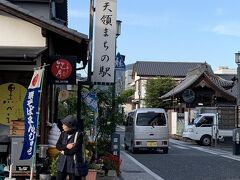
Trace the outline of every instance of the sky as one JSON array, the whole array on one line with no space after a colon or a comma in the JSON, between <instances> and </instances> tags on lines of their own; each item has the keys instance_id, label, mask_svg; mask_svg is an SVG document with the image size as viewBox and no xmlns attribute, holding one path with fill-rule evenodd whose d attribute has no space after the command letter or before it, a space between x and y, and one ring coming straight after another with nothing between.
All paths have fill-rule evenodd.
<instances>
[{"instance_id":1,"label":"sky","mask_svg":"<svg viewBox=\"0 0 240 180\"><path fill-rule=\"evenodd\" d=\"M212 69L215 70L220 66L227 66L231 69L236 69L235 57L234 53L240 51L240 0L117 0L117 19L122 21L121 35L117 39L117 51L125 56L125 64L135 63L137 61L194 62L206 62L211 65ZM89 34L89 6L90 0L68 0L69 16L69 27L87 35Z\"/></svg>"}]
</instances>

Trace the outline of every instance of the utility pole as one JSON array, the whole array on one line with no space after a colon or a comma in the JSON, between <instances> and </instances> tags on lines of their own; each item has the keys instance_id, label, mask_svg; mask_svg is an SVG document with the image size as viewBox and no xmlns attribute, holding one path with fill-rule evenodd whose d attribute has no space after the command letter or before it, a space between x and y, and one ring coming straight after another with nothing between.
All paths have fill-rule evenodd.
<instances>
[{"instance_id":1,"label":"utility pole","mask_svg":"<svg viewBox=\"0 0 240 180\"><path fill-rule=\"evenodd\" d=\"M115 116L116 108L115 98L116 94L116 70L114 66L114 79L112 91L112 109L113 117ZM116 22L116 32L115 47L115 62L116 60L116 55L117 43L117 39L121 34L121 25L122 21L118 20Z\"/></svg>"}]
</instances>

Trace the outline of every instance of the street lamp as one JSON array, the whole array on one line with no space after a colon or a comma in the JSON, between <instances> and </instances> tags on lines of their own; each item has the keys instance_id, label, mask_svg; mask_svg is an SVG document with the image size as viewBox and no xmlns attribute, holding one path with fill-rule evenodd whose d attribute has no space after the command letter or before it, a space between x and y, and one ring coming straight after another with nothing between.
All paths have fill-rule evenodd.
<instances>
[{"instance_id":1,"label":"street lamp","mask_svg":"<svg viewBox=\"0 0 240 180\"><path fill-rule=\"evenodd\" d=\"M239 112L240 108L240 52L239 50L236 54L235 52L235 63L238 65L237 70L237 120L236 127L233 131L233 142L234 140L233 147L233 153L234 155L238 155L240 154L239 141L239 127L238 127L240 116L239 118L240 114Z\"/></svg>"},{"instance_id":2,"label":"street lamp","mask_svg":"<svg viewBox=\"0 0 240 180\"><path fill-rule=\"evenodd\" d=\"M116 20L116 39L120 34L121 36L121 25L122 21L118 20Z\"/></svg>"},{"instance_id":3,"label":"street lamp","mask_svg":"<svg viewBox=\"0 0 240 180\"><path fill-rule=\"evenodd\" d=\"M236 52L238 53L235 53L235 63L238 65L237 70L237 106L240 106L240 52Z\"/></svg>"}]
</instances>

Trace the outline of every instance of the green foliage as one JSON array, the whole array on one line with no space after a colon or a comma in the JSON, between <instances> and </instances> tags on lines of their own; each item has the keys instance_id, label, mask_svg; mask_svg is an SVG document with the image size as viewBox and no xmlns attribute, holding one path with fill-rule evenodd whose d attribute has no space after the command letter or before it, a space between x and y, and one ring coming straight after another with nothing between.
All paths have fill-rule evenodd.
<instances>
[{"instance_id":1,"label":"green foliage","mask_svg":"<svg viewBox=\"0 0 240 180\"><path fill-rule=\"evenodd\" d=\"M169 78L162 78L160 77L156 79L149 79L146 84L146 89L145 102L147 107L157 108L162 107L160 108L165 108L169 107L170 103L169 102L165 102L160 99L161 96L168 92L175 86L175 82L173 79Z\"/></svg>"},{"instance_id":2,"label":"green foliage","mask_svg":"<svg viewBox=\"0 0 240 180\"><path fill-rule=\"evenodd\" d=\"M105 140L102 136L101 138L98 138L97 145L97 149L98 157L101 157L106 155L107 153L111 148L111 143L110 139L105 138Z\"/></svg>"},{"instance_id":3,"label":"green foliage","mask_svg":"<svg viewBox=\"0 0 240 180\"><path fill-rule=\"evenodd\" d=\"M88 165L88 167L89 169L100 170L102 169L102 164L98 164L92 163Z\"/></svg>"},{"instance_id":4,"label":"green foliage","mask_svg":"<svg viewBox=\"0 0 240 180\"><path fill-rule=\"evenodd\" d=\"M56 176L57 172L57 166L58 154L57 156L51 159L50 164L50 172L51 176Z\"/></svg>"},{"instance_id":5,"label":"green foliage","mask_svg":"<svg viewBox=\"0 0 240 180\"><path fill-rule=\"evenodd\" d=\"M125 89L127 90L123 90L120 94L118 98L118 102L119 104L123 104L129 102L131 100L131 96L134 94L134 90L132 89Z\"/></svg>"},{"instance_id":6,"label":"green foliage","mask_svg":"<svg viewBox=\"0 0 240 180\"><path fill-rule=\"evenodd\" d=\"M70 92L69 97L69 98L61 102L59 102L58 107L58 117L61 119L65 117L70 114L74 115L75 114L76 116L77 108L77 99L76 92Z\"/></svg>"},{"instance_id":7,"label":"green foliage","mask_svg":"<svg viewBox=\"0 0 240 180\"><path fill-rule=\"evenodd\" d=\"M97 92L98 104L98 132L99 137L104 139L108 139L110 135L114 132L115 132L116 125L122 122L122 114L117 109L118 103L117 99L113 99L112 96L112 91L111 89L105 90L99 90L98 88ZM112 107L113 103L114 100L115 102L115 108Z\"/></svg>"},{"instance_id":8,"label":"green foliage","mask_svg":"<svg viewBox=\"0 0 240 180\"><path fill-rule=\"evenodd\" d=\"M70 92L69 98L64 101L58 103L58 118L61 119L65 117L70 114L76 116L77 112L77 92L72 92L74 91ZM89 125L92 124L93 117L94 115L92 111L86 106L84 102L82 102L81 107L81 118L85 120L84 121L85 128L89 128ZM86 89L82 90L85 91L86 91Z\"/></svg>"},{"instance_id":9,"label":"green foliage","mask_svg":"<svg viewBox=\"0 0 240 180\"><path fill-rule=\"evenodd\" d=\"M113 98L112 88L110 88L106 90L97 89L95 90L97 94L98 109L97 128L97 150L98 156L102 156L109 152L111 148L111 136L115 131L117 124L122 123L123 117L122 112L119 112L117 106L123 102L117 97ZM59 113L57 117L62 118L69 114L77 115L77 97L76 92L71 92L71 96L63 102L59 102L59 107L58 105ZM84 126L85 130L89 130L92 124L93 124L94 114L85 104L86 103L82 102L81 107L81 118L84 119ZM126 99L133 94L133 90L129 90L123 93L126 98L122 99ZM83 91L88 92L86 91L90 91L84 87ZM113 104L115 104L115 108L113 108Z\"/></svg>"}]
</instances>

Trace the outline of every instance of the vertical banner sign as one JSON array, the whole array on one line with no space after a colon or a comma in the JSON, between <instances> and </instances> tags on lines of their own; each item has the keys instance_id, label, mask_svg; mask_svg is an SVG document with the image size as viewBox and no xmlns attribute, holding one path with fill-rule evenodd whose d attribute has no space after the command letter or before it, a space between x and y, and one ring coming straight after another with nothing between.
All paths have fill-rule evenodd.
<instances>
[{"instance_id":1,"label":"vertical banner sign","mask_svg":"<svg viewBox=\"0 0 240 180\"><path fill-rule=\"evenodd\" d=\"M114 81L114 76L115 56L115 52L116 30L116 0L97 0L96 7L96 16L95 14L96 20L95 18L96 24L95 31L94 54L94 61L93 82L96 84L100 83L103 84L113 83Z\"/></svg>"},{"instance_id":2,"label":"vertical banner sign","mask_svg":"<svg viewBox=\"0 0 240 180\"><path fill-rule=\"evenodd\" d=\"M82 93L82 99L84 102L91 110L92 111L96 113L98 108L97 103L97 97L96 92L90 92L88 93Z\"/></svg>"},{"instance_id":3,"label":"vertical banner sign","mask_svg":"<svg viewBox=\"0 0 240 180\"><path fill-rule=\"evenodd\" d=\"M23 104L24 118L25 123L24 142L22 152L20 158L20 160L29 159L31 158L34 152L34 148L36 140L38 115L37 116L38 111L39 91L41 86L41 82L44 69L39 69L41 70L35 70L26 94Z\"/></svg>"}]
</instances>

